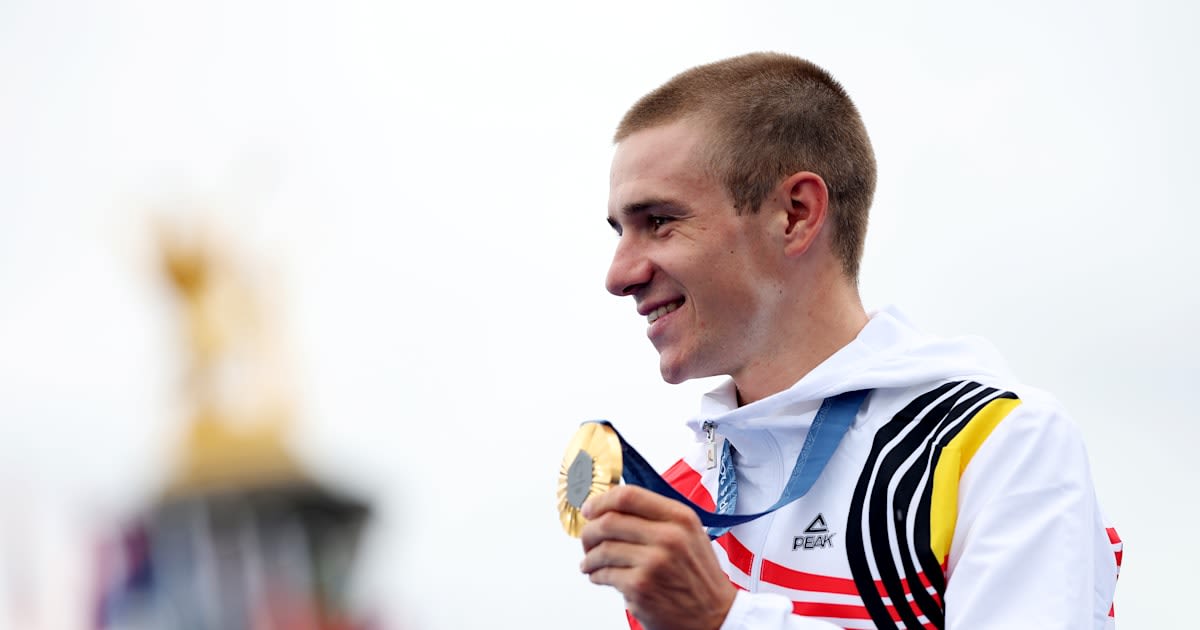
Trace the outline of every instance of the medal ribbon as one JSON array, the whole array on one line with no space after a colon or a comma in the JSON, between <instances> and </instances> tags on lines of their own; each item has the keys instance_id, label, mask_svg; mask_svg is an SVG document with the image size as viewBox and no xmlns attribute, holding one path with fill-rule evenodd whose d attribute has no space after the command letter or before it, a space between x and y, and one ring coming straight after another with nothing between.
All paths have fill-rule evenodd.
<instances>
[{"instance_id":1,"label":"medal ribbon","mask_svg":"<svg viewBox=\"0 0 1200 630\"><path fill-rule=\"evenodd\" d=\"M626 483L643 487L663 496L680 502L690 507L709 530L710 537L715 538L731 528L769 514L797 500L809 491L825 467L853 421L869 390L860 390L840 394L824 400L811 425L790 477L780 497L772 506L761 512L749 514L721 513L726 510L732 510L736 500L736 476L727 439L722 449L718 488L718 513L710 512L698 506L680 493L661 477L647 461L606 421L598 421L611 427L620 441L624 463L622 477Z\"/></svg>"},{"instance_id":2,"label":"medal ribbon","mask_svg":"<svg viewBox=\"0 0 1200 630\"><path fill-rule=\"evenodd\" d=\"M737 479L732 456L733 449L728 439L723 439L719 463L718 486L718 493L715 505L717 514L724 515L733 514L736 504L738 493ZM707 527L710 538L715 539L727 532L732 527Z\"/></svg>"}]
</instances>

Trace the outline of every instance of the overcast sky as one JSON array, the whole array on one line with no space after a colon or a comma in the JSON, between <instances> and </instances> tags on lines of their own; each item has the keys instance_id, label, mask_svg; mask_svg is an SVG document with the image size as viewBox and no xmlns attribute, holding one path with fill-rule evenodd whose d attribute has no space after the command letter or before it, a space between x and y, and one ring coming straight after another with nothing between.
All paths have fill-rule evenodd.
<instances>
[{"instance_id":1,"label":"overcast sky","mask_svg":"<svg viewBox=\"0 0 1200 630\"><path fill-rule=\"evenodd\" d=\"M562 534L552 505L555 477L566 442L581 419L608 417L660 468L670 465L687 435L681 427L710 382L665 386L633 305L606 294L602 281L615 241L605 221L611 129L634 99L686 67L758 49L806 56L834 73L856 100L873 140L880 172L861 283L868 308L897 303L925 328L945 334L976 333L991 338L1025 380L1055 392L1086 434L1101 500L1127 542L1116 612L1124 628L1180 627L1200 554L1190 536L1197 520L1197 431L1191 396L1197 379L1197 205L1193 189L1200 162L1198 4L1163 0L1116 3L1017 0L974 9L957 2L468 2L0 1L0 501L0 627L16 593L33 593L35 619L45 628L78 629L87 592L87 531L153 497L181 422L177 393L180 362L176 311L155 267L149 229L155 215L213 226L263 285L263 297L291 351L300 449L319 472L372 499L380 510L361 578L382 617L407 628L615 628L623 624L620 597L578 575L579 544Z\"/></svg>"}]
</instances>

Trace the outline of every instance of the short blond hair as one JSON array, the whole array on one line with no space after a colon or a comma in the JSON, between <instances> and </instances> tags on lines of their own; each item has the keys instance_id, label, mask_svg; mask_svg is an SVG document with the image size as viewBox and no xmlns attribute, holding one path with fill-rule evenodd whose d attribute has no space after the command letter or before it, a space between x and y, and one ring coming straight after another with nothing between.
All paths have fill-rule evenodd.
<instances>
[{"instance_id":1,"label":"short blond hair","mask_svg":"<svg viewBox=\"0 0 1200 630\"><path fill-rule=\"evenodd\" d=\"M876 165L873 150L859 112L841 85L829 73L809 61L778 53L753 53L687 69L641 99L624 115L613 138L616 144L637 131L696 116L711 132L704 144L703 156L713 175L724 184L739 212L756 212L773 188L786 176L808 170L822 176L829 190L833 248L849 278L857 279L876 178Z\"/></svg>"}]
</instances>

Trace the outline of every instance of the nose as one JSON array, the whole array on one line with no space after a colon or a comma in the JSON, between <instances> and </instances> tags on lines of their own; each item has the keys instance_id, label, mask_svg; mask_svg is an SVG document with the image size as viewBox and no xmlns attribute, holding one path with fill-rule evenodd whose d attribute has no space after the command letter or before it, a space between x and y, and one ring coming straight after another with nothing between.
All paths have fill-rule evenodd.
<instances>
[{"instance_id":1,"label":"nose","mask_svg":"<svg viewBox=\"0 0 1200 630\"><path fill-rule=\"evenodd\" d=\"M627 233L620 238L606 277L606 287L609 292L617 296L632 295L649 282L653 274L653 267L630 234Z\"/></svg>"}]
</instances>

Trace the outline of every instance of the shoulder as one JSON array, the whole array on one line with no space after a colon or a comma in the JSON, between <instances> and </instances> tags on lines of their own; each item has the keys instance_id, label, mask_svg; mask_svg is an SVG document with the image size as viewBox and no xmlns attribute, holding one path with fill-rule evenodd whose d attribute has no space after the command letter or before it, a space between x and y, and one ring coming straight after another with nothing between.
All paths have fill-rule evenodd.
<instances>
[{"instance_id":1,"label":"shoulder","mask_svg":"<svg viewBox=\"0 0 1200 630\"><path fill-rule=\"evenodd\" d=\"M1012 402L998 417L991 419L996 422L979 448L980 463L998 464L1008 463L1008 467L1020 460L1030 458L1049 458L1056 462L1059 472L1068 467L1087 468L1087 456L1082 432L1063 404L1049 392L1021 383L998 384L1013 396Z\"/></svg>"},{"instance_id":2,"label":"shoulder","mask_svg":"<svg viewBox=\"0 0 1200 630\"><path fill-rule=\"evenodd\" d=\"M1042 390L1019 383L983 378L942 381L896 391L880 391L878 415L869 420L874 425L872 459L881 463L869 462L869 468L888 469L890 459L892 467L918 466L931 481L935 507L941 497L947 510L956 505L960 516L968 515L1004 499L1014 501L1010 507L1024 506L1028 499L1050 505L1069 496L1084 503L1095 501L1089 461L1082 432L1057 398Z\"/></svg>"},{"instance_id":3,"label":"shoulder","mask_svg":"<svg viewBox=\"0 0 1200 630\"><path fill-rule=\"evenodd\" d=\"M980 449L986 443L1011 442L1062 442L1082 444L1082 434L1059 400L1047 392L1024 384L987 377L963 377L906 387L878 390L869 401L864 426L879 432L881 437L904 434L913 440L918 436L944 444L957 438L975 441Z\"/></svg>"}]
</instances>

